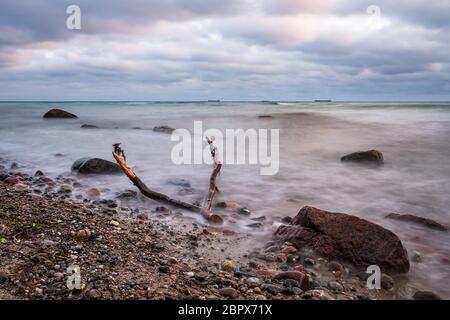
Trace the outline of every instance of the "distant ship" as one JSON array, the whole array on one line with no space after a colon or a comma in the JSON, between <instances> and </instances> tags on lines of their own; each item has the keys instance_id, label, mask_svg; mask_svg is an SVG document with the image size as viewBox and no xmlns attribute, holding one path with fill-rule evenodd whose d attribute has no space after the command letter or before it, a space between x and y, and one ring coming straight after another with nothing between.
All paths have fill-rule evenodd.
<instances>
[{"instance_id":1,"label":"distant ship","mask_svg":"<svg viewBox=\"0 0 450 320\"><path fill-rule=\"evenodd\" d=\"M314 100L314 102L332 102L332 100L328 99L317 99L319 100Z\"/></svg>"},{"instance_id":2,"label":"distant ship","mask_svg":"<svg viewBox=\"0 0 450 320\"><path fill-rule=\"evenodd\" d=\"M219 99L215 100L208 100L208 102L219 102L222 100L217 100Z\"/></svg>"}]
</instances>

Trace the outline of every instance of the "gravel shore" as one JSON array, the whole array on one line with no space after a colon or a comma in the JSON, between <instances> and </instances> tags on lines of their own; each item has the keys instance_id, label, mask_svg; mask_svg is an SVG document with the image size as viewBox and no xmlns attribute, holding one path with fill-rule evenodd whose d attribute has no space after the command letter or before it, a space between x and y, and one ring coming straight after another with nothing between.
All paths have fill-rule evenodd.
<instances>
[{"instance_id":1,"label":"gravel shore","mask_svg":"<svg viewBox=\"0 0 450 320\"><path fill-rule=\"evenodd\" d=\"M132 219L125 217L114 202L84 199L74 199L69 195L73 186L69 178L60 179L61 183L45 176L41 171L31 175L21 172L13 165L8 169L0 165L0 299L248 299L252 300L281 299L387 299L396 298L393 279L386 275L383 279L381 290L368 290L363 276L355 274L347 267L335 261L328 261L298 250L288 243L282 244L271 243L271 239L248 251L243 244L251 240L250 235L237 233L207 224L202 225L174 214L170 222L151 215L138 214ZM73 279L74 266L80 269L80 287L68 289L67 280ZM170 208L160 208L156 211L171 213ZM122 208L126 211L134 208Z\"/></svg>"}]
</instances>

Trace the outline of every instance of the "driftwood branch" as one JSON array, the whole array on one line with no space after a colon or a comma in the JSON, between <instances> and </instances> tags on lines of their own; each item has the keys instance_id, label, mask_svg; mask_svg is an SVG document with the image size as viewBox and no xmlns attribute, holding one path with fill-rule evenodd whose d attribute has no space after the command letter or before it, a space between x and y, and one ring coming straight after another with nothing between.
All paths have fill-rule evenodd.
<instances>
[{"instance_id":1,"label":"driftwood branch","mask_svg":"<svg viewBox=\"0 0 450 320\"><path fill-rule=\"evenodd\" d=\"M210 177L210 182L209 191L205 200L204 206L203 206L207 211L211 210L213 199L218 188L217 189L216 182L217 176L219 175L222 165L221 161L220 163L217 147L215 147L213 143L214 139L215 138L210 138L206 137L207 141L210 146L211 155L214 161L214 168L212 173Z\"/></svg>"},{"instance_id":2,"label":"driftwood branch","mask_svg":"<svg viewBox=\"0 0 450 320\"><path fill-rule=\"evenodd\" d=\"M209 221L213 223L222 223L223 219L218 215L210 211L210 208L206 209L189 203L174 199L169 196L152 190L146 186L129 166L126 162L124 153L123 149L120 148L120 144L114 144L112 154L118 164L122 170L125 174L140 191L143 195L149 198L168 205L172 205L177 207L191 211L200 213Z\"/></svg>"}]
</instances>

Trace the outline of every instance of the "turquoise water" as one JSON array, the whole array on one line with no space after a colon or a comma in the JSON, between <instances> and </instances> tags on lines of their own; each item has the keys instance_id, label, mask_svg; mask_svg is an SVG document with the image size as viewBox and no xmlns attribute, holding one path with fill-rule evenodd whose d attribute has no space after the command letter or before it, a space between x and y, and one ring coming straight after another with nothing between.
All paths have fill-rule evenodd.
<instances>
[{"instance_id":1,"label":"turquoise water","mask_svg":"<svg viewBox=\"0 0 450 320\"><path fill-rule=\"evenodd\" d=\"M348 102L318 103L298 102L272 103L250 102L65 102L2 102L0 106L0 151L3 158L25 164L23 170L33 172L40 169L52 176L67 172L75 160L84 156L99 157L112 160L111 147L113 143L121 142L126 151L128 162L148 185L155 189L189 201L200 199L206 194L211 166L206 164L198 165L174 165L171 160L171 151L175 144L167 134L152 131L153 127L163 125L192 131L194 121L202 120L204 128L231 129L279 129L279 173L274 176L261 176L258 165L224 165L219 181L218 201L236 201L250 208L254 216L267 215L267 224L264 230L256 232L245 227L249 220L230 213L225 216L227 225L254 234L256 243L276 228L280 218L287 215L294 216L302 206L309 205L328 210L352 213L387 227L399 236L409 251L418 250L424 255L424 263L413 264L408 280L411 285L436 291L450 298L450 290L444 286L450 277L450 266L444 259L450 256L450 239L449 234L383 218L389 212L410 213L431 218L450 226L450 138L450 103ZM341 156L351 152L376 148L384 153L385 166L379 170L345 165L339 161ZM109 189L103 192L104 197L113 197L114 193L132 187L125 176L81 177L83 185ZM44 120L41 115L54 106L78 114L79 120ZM178 194L178 187L166 183L169 178L183 178L190 181L194 190L193 194ZM95 124L99 129L80 129L81 124ZM138 205L151 208L155 203L143 201ZM258 118L269 113L273 118ZM64 157L55 157L55 153L62 153Z\"/></svg>"}]
</instances>

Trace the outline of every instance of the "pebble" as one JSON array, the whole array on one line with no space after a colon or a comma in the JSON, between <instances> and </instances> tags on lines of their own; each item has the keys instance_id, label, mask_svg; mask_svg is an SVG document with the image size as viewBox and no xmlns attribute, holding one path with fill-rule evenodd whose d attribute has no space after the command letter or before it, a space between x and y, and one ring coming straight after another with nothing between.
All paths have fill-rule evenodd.
<instances>
[{"instance_id":1,"label":"pebble","mask_svg":"<svg viewBox=\"0 0 450 320\"><path fill-rule=\"evenodd\" d=\"M226 205L227 209L228 208L236 209L240 207L240 205L236 202L230 201L232 202L227 202Z\"/></svg>"},{"instance_id":2,"label":"pebble","mask_svg":"<svg viewBox=\"0 0 450 320\"><path fill-rule=\"evenodd\" d=\"M110 225L117 227L121 226L120 225L120 223L114 220L111 220L110 223Z\"/></svg>"},{"instance_id":3,"label":"pebble","mask_svg":"<svg viewBox=\"0 0 450 320\"><path fill-rule=\"evenodd\" d=\"M91 232L88 228L84 228L84 229L79 230L76 235L78 240L83 241L87 240L91 237L92 233Z\"/></svg>"},{"instance_id":4,"label":"pebble","mask_svg":"<svg viewBox=\"0 0 450 320\"><path fill-rule=\"evenodd\" d=\"M245 282L249 288L254 288L260 286L262 282L259 278L255 277L250 277L245 280Z\"/></svg>"},{"instance_id":5,"label":"pebble","mask_svg":"<svg viewBox=\"0 0 450 320\"><path fill-rule=\"evenodd\" d=\"M340 292L344 292L345 291L344 286L340 283L336 281L332 281L328 282L328 287L332 290Z\"/></svg>"},{"instance_id":6,"label":"pebble","mask_svg":"<svg viewBox=\"0 0 450 320\"><path fill-rule=\"evenodd\" d=\"M342 271L344 270L343 266L339 263L335 261L332 261L328 263L328 270L331 271Z\"/></svg>"},{"instance_id":7,"label":"pebble","mask_svg":"<svg viewBox=\"0 0 450 320\"><path fill-rule=\"evenodd\" d=\"M267 298L263 295L257 295L253 298L256 300L267 300Z\"/></svg>"},{"instance_id":8,"label":"pebble","mask_svg":"<svg viewBox=\"0 0 450 320\"><path fill-rule=\"evenodd\" d=\"M313 289L315 290L310 290L305 292L302 296L302 298L306 299L317 300L334 300L334 299L327 291L318 289Z\"/></svg>"},{"instance_id":9,"label":"pebble","mask_svg":"<svg viewBox=\"0 0 450 320\"><path fill-rule=\"evenodd\" d=\"M234 270L234 266L232 261L228 259L227 259L223 261L221 266L222 268L222 270L229 272L233 272Z\"/></svg>"},{"instance_id":10,"label":"pebble","mask_svg":"<svg viewBox=\"0 0 450 320\"><path fill-rule=\"evenodd\" d=\"M300 272L304 271L304 266L300 264L298 266L297 264L294 268L295 271L300 271Z\"/></svg>"},{"instance_id":11,"label":"pebble","mask_svg":"<svg viewBox=\"0 0 450 320\"><path fill-rule=\"evenodd\" d=\"M418 291L414 293L413 298L413 299L418 300L441 300L441 297L435 293L430 291Z\"/></svg>"},{"instance_id":12,"label":"pebble","mask_svg":"<svg viewBox=\"0 0 450 320\"><path fill-rule=\"evenodd\" d=\"M282 250L283 253L288 254L296 253L297 251L297 249L293 246L285 246L287 247L283 247Z\"/></svg>"},{"instance_id":13,"label":"pebble","mask_svg":"<svg viewBox=\"0 0 450 320\"><path fill-rule=\"evenodd\" d=\"M277 261L282 263L286 263L287 261L287 255L285 254L278 254L276 257Z\"/></svg>"},{"instance_id":14,"label":"pebble","mask_svg":"<svg viewBox=\"0 0 450 320\"><path fill-rule=\"evenodd\" d=\"M315 261L313 259L309 258L305 258L303 262L304 264L304 265L308 266L312 266L315 265Z\"/></svg>"},{"instance_id":15,"label":"pebble","mask_svg":"<svg viewBox=\"0 0 450 320\"><path fill-rule=\"evenodd\" d=\"M394 286L394 282L393 278L388 275L384 273L382 273L381 276L381 287L386 290L389 290L393 288Z\"/></svg>"},{"instance_id":16,"label":"pebble","mask_svg":"<svg viewBox=\"0 0 450 320\"><path fill-rule=\"evenodd\" d=\"M417 251L413 251L412 258L411 260L416 263L419 263L423 261L422 256L422 254L421 253Z\"/></svg>"},{"instance_id":17,"label":"pebble","mask_svg":"<svg viewBox=\"0 0 450 320\"><path fill-rule=\"evenodd\" d=\"M86 193L89 197L93 198L97 198L100 197L101 193L97 188L90 188Z\"/></svg>"},{"instance_id":18,"label":"pebble","mask_svg":"<svg viewBox=\"0 0 450 320\"><path fill-rule=\"evenodd\" d=\"M239 295L238 291L236 289L229 287L227 288L223 288L219 290L219 294L222 296L233 299L236 299Z\"/></svg>"},{"instance_id":19,"label":"pebble","mask_svg":"<svg viewBox=\"0 0 450 320\"><path fill-rule=\"evenodd\" d=\"M73 191L73 186L69 184L61 184L59 190L60 192L69 193Z\"/></svg>"},{"instance_id":20,"label":"pebble","mask_svg":"<svg viewBox=\"0 0 450 320\"><path fill-rule=\"evenodd\" d=\"M3 181L6 183L11 184L15 184L19 183L19 179L17 177L11 176L9 177L8 177Z\"/></svg>"},{"instance_id":21,"label":"pebble","mask_svg":"<svg viewBox=\"0 0 450 320\"><path fill-rule=\"evenodd\" d=\"M251 214L250 210L249 209L245 207L242 207L238 209L237 212L238 214L245 215L247 216Z\"/></svg>"},{"instance_id":22,"label":"pebble","mask_svg":"<svg viewBox=\"0 0 450 320\"><path fill-rule=\"evenodd\" d=\"M260 288L268 292L273 295L276 295L282 291L283 289L282 287L272 284L263 284Z\"/></svg>"},{"instance_id":23,"label":"pebble","mask_svg":"<svg viewBox=\"0 0 450 320\"><path fill-rule=\"evenodd\" d=\"M282 293L289 296L297 295L301 295L303 292L304 291L297 287L286 287L280 292Z\"/></svg>"},{"instance_id":24,"label":"pebble","mask_svg":"<svg viewBox=\"0 0 450 320\"><path fill-rule=\"evenodd\" d=\"M292 218L288 216L284 217L281 219L282 222L286 224L290 224L292 222Z\"/></svg>"}]
</instances>

